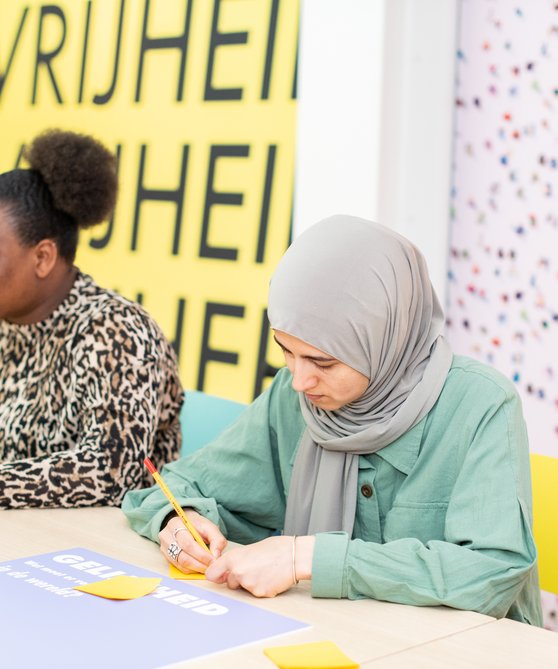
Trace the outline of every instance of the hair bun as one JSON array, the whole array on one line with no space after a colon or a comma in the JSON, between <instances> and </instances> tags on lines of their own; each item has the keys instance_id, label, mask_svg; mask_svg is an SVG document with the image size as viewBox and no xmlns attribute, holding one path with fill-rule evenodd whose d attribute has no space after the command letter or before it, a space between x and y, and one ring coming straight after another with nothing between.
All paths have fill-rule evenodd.
<instances>
[{"instance_id":1,"label":"hair bun","mask_svg":"<svg viewBox=\"0 0 558 669\"><path fill-rule=\"evenodd\" d=\"M102 144L91 136L55 129L44 132L37 136L26 150L24 155L31 168L40 173L52 196L55 208L71 216L81 228L86 228L102 222L111 214L115 206L118 187L115 156Z\"/></svg>"}]
</instances>

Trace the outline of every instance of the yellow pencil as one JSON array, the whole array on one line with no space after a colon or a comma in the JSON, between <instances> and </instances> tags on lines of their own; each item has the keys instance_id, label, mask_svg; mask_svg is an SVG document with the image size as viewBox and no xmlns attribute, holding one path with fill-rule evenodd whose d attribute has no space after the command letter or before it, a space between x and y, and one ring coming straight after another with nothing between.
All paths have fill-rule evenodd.
<instances>
[{"instance_id":1,"label":"yellow pencil","mask_svg":"<svg viewBox=\"0 0 558 669\"><path fill-rule=\"evenodd\" d=\"M184 524L196 542L208 552L210 552L208 547L196 529L189 520L159 473L149 458L145 458L144 463L149 471L152 475Z\"/></svg>"}]
</instances>

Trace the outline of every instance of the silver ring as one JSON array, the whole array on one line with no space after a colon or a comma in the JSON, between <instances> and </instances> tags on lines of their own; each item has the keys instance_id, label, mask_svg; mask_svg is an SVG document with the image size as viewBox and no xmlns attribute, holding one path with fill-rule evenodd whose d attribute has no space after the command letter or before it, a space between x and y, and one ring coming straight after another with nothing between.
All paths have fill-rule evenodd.
<instances>
[{"instance_id":1,"label":"silver ring","mask_svg":"<svg viewBox=\"0 0 558 669\"><path fill-rule=\"evenodd\" d=\"M167 552L170 557L173 561L178 561L178 558L182 550L175 542L172 542L169 546L167 550Z\"/></svg>"},{"instance_id":2,"label":"silver ring","mask_svg":"<svg viewBox=\"0 0 558 669\"><path fill-rule=\"evenodd\" d=\"M178 532L183 531L190 531L185 527L178 527L174 529L173 528L172 533L174 538L176 539L176 536Z\"/></svg>"}]
</instances>

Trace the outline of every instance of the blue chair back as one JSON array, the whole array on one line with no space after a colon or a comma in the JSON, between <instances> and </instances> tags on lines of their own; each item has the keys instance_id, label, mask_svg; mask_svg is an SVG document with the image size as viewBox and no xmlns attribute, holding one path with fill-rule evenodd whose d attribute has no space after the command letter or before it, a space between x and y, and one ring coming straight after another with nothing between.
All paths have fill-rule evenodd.
<instances>
[{"instance_id":1,"label":"blue chair back","mask_svg":"<svg viewBox=\"0 0 558 669\"><path fill-rule=\"evenodd\" d=\"M208 443L216 437L237 418L247 405L238 402L215 396L199 391L186 391L185 398L180 417L182 437L182 456L188 455Z\"/></svg>"}]
</instances>

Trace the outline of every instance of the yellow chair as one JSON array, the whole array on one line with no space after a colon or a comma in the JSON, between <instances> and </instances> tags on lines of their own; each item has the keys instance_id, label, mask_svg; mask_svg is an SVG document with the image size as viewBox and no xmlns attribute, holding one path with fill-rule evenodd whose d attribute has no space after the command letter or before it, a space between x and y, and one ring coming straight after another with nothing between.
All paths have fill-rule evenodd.
<instances>
[{"instance_id":1,"label":"yellow chair","mask_svg":"<svg viewBox=\"0 0 558 669\"><path fill-rule=\"evenodd\" d=\"M531 468L533 487L533 499L534 533L539 555L539 565L540 585L542 590L558 594L558 506L556 502L558 493L558 458L533 454L531 454Z\"/></svg>"},{"instance_id":2,"label":"yellow chair","mask_svg":"<svg viewBox=\"0 0 558 669\"><path fill-rule=\"evenodd\" d=\"M182 437L182 456L187 455L202 447L213 439L234 421L247 406L241 403L208 394L201 391L186 391L180 418Z\"/></svg>"}]
</instances>

